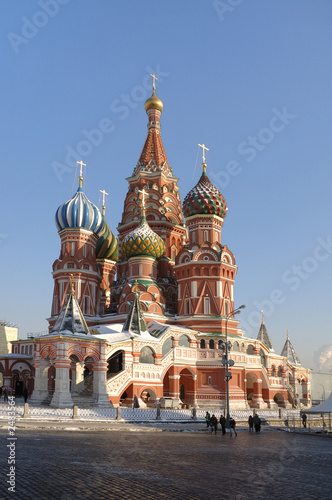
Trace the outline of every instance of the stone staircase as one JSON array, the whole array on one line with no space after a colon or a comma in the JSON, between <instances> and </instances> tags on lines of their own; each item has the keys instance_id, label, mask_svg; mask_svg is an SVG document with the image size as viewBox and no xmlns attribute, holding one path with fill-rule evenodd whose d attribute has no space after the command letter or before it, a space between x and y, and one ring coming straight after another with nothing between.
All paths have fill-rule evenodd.
<instances>
[{"instance_id":1,"label":"stone staircase","mask_svg":"<svg viewBox=\"0 0 332 500\"><path fill-rule=\"evenodd\" d=\"M88 408L94 406L95 402L93 396L93 373L88 375L85 379L76 386L76 390L74 394L72 394L72 399L74 404L81 408Z\"/></svg>"}]
</instances>

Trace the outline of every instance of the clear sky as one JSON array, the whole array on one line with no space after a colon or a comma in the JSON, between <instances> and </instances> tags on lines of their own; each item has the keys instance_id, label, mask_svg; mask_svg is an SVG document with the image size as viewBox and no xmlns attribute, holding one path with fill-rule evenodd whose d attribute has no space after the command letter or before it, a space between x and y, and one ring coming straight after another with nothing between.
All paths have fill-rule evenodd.
<instances>
[{"instance_id":1,"label":"clear sky","mask_svg":"<svg viewBox=\"0 0 332 500\"><path fill-rule=\"evenodd\" d=\"M249 336L257 337L262 309L265 309L265 322L276 352L280 352L285 341L287 327L294 346L304 366L313 367L313 353L331 342L332 296L332 225L331 221L332 103L332 3L327 0L226 0L222 1L184 0L179 1L69 0L3 0L0 4L0 58L2 66L0 85L0 103L2 118L0 126L1 195L0 200L0 318L20 325L20 335L46 330L53 292L52 263L59 255L60 243L53 217L58 206L73 195L78 185L74 164L77 156L87 164L84 187L89 199L101 207L100 189L109 192L106 217L114 233L121 217L127 182L139 157L147 132L144 102L151 94L150 72L158 75L157 94L163 101L162 136L169 162L179 180L181 200L198 180L201 170L197 144L204 143L209 149L207 160L210 179L222 190L229 207L221 239L235 254L238 271L235 284L235 305L247 304L240 322Z\"/></svg>"}]
</instances>

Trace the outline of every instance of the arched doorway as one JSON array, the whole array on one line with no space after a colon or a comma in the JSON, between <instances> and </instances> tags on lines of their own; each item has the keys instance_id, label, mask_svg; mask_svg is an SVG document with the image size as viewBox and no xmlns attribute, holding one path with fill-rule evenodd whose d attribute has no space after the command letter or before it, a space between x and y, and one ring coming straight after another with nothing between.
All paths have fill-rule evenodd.
<instances>
[{"instance_id":1,"label":"arched doorway","mask_svg":"<svg viewBox=\"0 0 332 500\"><path fill-rule=\"evenodd\" d=\"M179 383L179 388L180 398L183 404L193 404L196 396L195 391L194 375L188 368L184 368L186 369L181 370L180 374Z\"/></svg>"},{"instance_id":2,"label":"arched doorway","mask_svg":"<svg viewBox=\"0 0 332 500\"><path fill-rule=\"evenodd\" d=\"M48 369L48 393L49 395L53 395L55 390L55 384L56 370L53 364Z\"/></svg>"},{"instance_id":3,"label":"arched doorway","mask_svg":"<svg viewBox=\"0 0 332 500\"><path fill-rule=\"evenodd\" d=\"M156 393L150 388L146 388L141 392L140 397L140 398L148 407L155 406L156 402Z\"/></svg>"}]
</instances>

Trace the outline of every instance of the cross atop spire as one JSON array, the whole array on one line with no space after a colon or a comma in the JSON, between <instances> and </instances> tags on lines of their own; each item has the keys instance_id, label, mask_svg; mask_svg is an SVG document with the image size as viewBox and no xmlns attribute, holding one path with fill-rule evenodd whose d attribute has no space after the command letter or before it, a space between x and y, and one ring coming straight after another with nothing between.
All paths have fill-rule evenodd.
<instances>
[{"instance_id":1,"label":"cross atop spire","mask_svg":"<svg viewBox=\"0 0 332 500\"><path fill-rule=\"evenodd\" d=\"M80 165L80 170L79 183L79 187L82 188L83 174L83 166L86 166L86 164L84 164L82 160L81 161L77 161L77 164Z\"/></svg>"},{"instance_id":2,"label":"cross atop spire","mask_svg":"<svg viewBox=\"0 0 332 500\"><path fill-rule=\"evenodd\" d=\"M104 190L100 190L100 194L101 193L103 197L102 205L103 215L105 211L105 200L107 195L108 197L108 193Z\"/></svg>"},{"instance_id":3,"label":"cross atop spire","mask_svg":"<svg viewBox=\"0 0 332 500\"><path fill-rule=\"evenodd\" d=\"M204 165L206 162L205 154L205 150L208 151L209 151L209 147L208 149L204 144L198 144L198 146L202 148L203 152L202 150L202 160Z\"/></svg>"},{"instance_id":4,"label":"cross atop spire","mask_svg":"<svg viewBox=\"0 0 332 500\"><path fill-rule=\"evenodd\" d=\"M153 89L155 89L156 88L155 83L156 79L157 81L158 79L154 74L150 74L150 75L153 79Z\"/></svg>"},{"instance_id":5,"label":"cross atop spire","mask_svg":"<svg viewBox=\"0 0 332 500\"><path fill-rule=\"evenodd\" d=\"M145 209L145 200L146 192L144 187L142 190L138 190L139 193L142 193L142 205L144 211Z\"/></svg>"}]
</instances>

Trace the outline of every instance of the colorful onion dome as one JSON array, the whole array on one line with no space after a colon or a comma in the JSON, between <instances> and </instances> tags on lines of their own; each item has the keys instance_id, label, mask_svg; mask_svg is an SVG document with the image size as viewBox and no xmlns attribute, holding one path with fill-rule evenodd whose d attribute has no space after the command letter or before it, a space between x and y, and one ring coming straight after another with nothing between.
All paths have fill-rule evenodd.
<instances>
[{"instance_id":1,"label":"colorful onion dome","mask_svg":"<svg viewBox=\"0 0 332 500\"><path fill-rule=\"evenodd\" d=\"M153 92L152 96L148 99L146 100L145 104L145 108L146 112L151 109L156 109L162 112L163 108L163 102L156 96L155 91L155 87L153 87Z\"/></svg>"},{"instance_id":2,"label":"colorful onion dome","mask_svg":"<svg viewBox=\"0 0 332 500\"><path fill-rule=\"evenodd\" d=\"M148 224L145 215L145 211L143 207L141 220L139 224L135 229L125 236L121 246L123 253L126 259L137 256L151 257L158 260L165 252L165 246L162 238L153 231Z\"/></svg>"},{"instance_id":3,"label":"colorful onion dome","mask_svg":"<svg viewBox=\"0 0 332 500\"><path fill-rule=\"evenodd\" d=\"M117 239L111 231L106 221L105 216L105 208L103 205L102 209L103 227L96 245L96 259L106 259L116 261L118 260L118 243Z\"/></svg>"},{"instance_id":4,"label":"colorful onion dome","mask_svg":"<svg viewBox=\"0 0 332 500\"><path fill-rule=\"evenodd\" d=\"M207 214L212 214L224 218L227 213L227 205L225 199L222 194L210 181L206 173L206 164L202 163L203 172L201 178L195 187L188 193L183 202L183 212L185 217L187 218L194 215Z\"/></svg>"},{"instance_id":5,"label":"colorful onion dome","mask_svg":"<svg viewBox=\"0 0 332 500\"><path fill-rule=\"evenodd\" d=\"M83 191L82 186L83 177L79 176L79 187L75 195L70 199L61 205L57 210L55 216L55 221L58 231L69 228L80 228L92 231L96 234L99 235L103 229L103 220L99 208L89 201L89 200Z\"/></svg>"}]
</instances>

